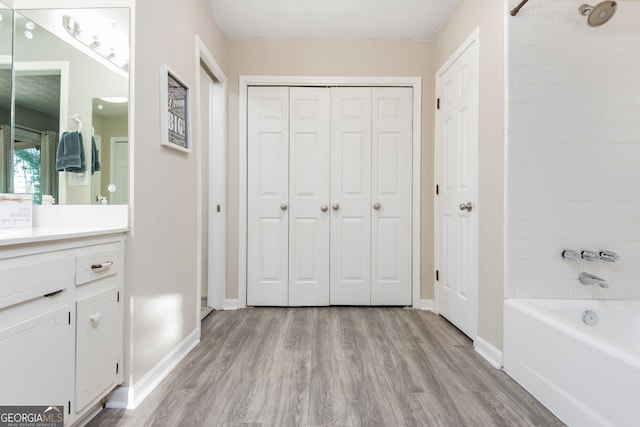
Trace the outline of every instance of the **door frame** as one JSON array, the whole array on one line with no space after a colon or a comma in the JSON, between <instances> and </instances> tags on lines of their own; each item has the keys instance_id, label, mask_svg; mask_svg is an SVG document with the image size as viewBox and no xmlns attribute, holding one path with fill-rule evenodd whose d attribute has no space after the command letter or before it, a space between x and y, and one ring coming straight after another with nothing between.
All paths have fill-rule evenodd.
<instances>
[{"instance_id":1,"label":"door frame","mask_svg":"<svg viewBox=\"0 0 640 427\"><path fill-rule=\"evenodd\" d=\"M248 157L247 124L248 86L339 86L382 87L411 87L413 91L412 172L412 307L420 309L420 271L420 222L421 206L420 201L421 187L420 182L421 170L422 77L333 77L311 76L261 76L239 75L239 206L238 213L239 217L238 244L238 296L237 305L228 300L226 308L246 308L247 276L247 255L248 243L247 239L248 201L247 163Z\"/></svg>"},{"instance_id":2,"label":"door frame","mask_svg":"<svg viewBox=\"0 0 640 427\"><path fill-rule=\"evenodd\" d=\"M227 84L228 80L221 68L200 37L195 35L195 53L196 87L194 93L196 97L196 122L201 123L200 75L201 63L205 65L215 81L210 91L210 123L219 123L219 127L215 125L210 133L209 168L209 185L210 193L208 210L209 232L206 239L202 238L201 221L201 216L203 200L200 195L203 184L202 169L198 161L197 192L198 196L197 207L198 216L197 237L197 271L196 318L200 319L202 287L202 279L201 269L203 262L207 264L209 272L208 295L208 305L215 309L222 309L225 297L226 283L226 204L227 166L226 161L227 141ZM202 135L198 124L196 131L197 144L196 149L197 156L201 157ZM208 259L202 259L202 245L209 245ZM218 205L222 206L219 213L213 208ZM199 336L201 326L199 321L197 327Z\"/></svg>"},{"instance_id":3,"label":"door frame","mask_svg":"<svg viewBox=\"0 0 640 427\"><path fill-rule=\"evenodd\" d=\"M475 43L477 47L476 75L479 75L480 40L479 35L479 28L476 28L457 48L437 71L435 77L435 83L436 97L440 97L442 77L466 50ZM435 120L434 145L434 182L437 184L441 182L440 176L443 162L442 158L444 154L440 119L436 116ZM434 259L435 267L437 271L442 261L440 248L441 242L441 231L438 226L439 203L438 194L434 193L434 202L433 209L434 217ZM478 248L476 245L475 252L476 259L473 266L476 279L472 289L474 301L474 306L472 316L474 320L474 335L470 338L475 341L477 336L479 304L478 257ZM479 166L479 157L476 156L476 168L475 187L476 199L473 207L475 215L479 216L479 210L480 206L478 190ZM439 315L440 291L440 285L436 276L433 283L434 289L434 312ZM479 144L479 114L479 103L476 107L475 122L475 131L476 143ZM478 245L479 220L477 223L475 240ZM479 102L479 91L475 100ZM479 151L475 151L478 156Z\"/></svg>"}]
</instances>

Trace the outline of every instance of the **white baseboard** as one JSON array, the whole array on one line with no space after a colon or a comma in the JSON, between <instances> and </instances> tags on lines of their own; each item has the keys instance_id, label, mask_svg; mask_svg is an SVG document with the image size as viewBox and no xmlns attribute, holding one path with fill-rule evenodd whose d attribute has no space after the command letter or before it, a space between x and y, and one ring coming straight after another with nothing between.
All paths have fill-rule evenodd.
<instances>
[{"instance_id":1,"label":"white baseboard","mask_svg":"<svg viewBox=\"0 0 640 427\"><path fill-rule=\"evenodd\" d=\"M237 299L225 299L223 305L223 310L237 310L239 307L239 300Z\"/></svg>"},{"instance_id":2,"label":"white baseboard","mask_svg":"<svg viewBox=\"0 0 640 427\"><path fill-rule=\"evenodd\" d=\"M431 299L421 299L418 303L414 308L425 311L430 311L435 313L435 301Z\"/></svg>"},{"instance_id":3,"label":"white baseboard","mask_svg":"<svg viewBox=\"0 0 640 427\"><path fill-rule=\"evenodd\" d=\"M106 405L108 408L131 409L135 409L180 362L198 345L199 341L198 331L194 330L156 364L154 367L135 383L133 387L119 387L112 393Z\"/></svg>"},{"instance_id":4,"label":"white baseboard","mask_svg":"<svg viewBox=\"0 0 640 427\"><path fill-rule=\"evenodd\" d=\"M476 337L474 341L474 347L475 351L479 354L493 366L497 369L501 369L503 365L503 355L501 351L487 341L480 337Z\"/></svg>"}]
</instances>

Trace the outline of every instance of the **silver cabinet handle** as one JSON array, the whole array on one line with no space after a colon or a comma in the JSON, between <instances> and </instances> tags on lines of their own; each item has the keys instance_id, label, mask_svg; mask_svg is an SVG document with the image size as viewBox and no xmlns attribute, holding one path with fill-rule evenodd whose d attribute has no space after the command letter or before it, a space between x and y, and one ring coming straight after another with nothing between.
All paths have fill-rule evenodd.
<instances>
[{"instance_id":1,"label":"silver cabinet handle","mask_svg":"<svg viewBox=\"0 0 640 427\"><path fill-rule=\"evenodd\" d=\"M332 205L332 209L335 211L338 211L340 207L341 206L337 203L336 203Z\"/></svg>"},{"instance_id":2,"label":"silver cabinet handle","mask_svg":"<svg viewBox=\"0 0 640 427\"><path fill-rule=\"evenodd\" d=\"M459 205L459 209L463 211L466 210L467 212L471 212L473 208L472 203L470 202L465 203L467 204L463 203Z\"/></svg>"},{"instance_id":3,"label":"silver cabinet handle","mask_svg":"<svg viewBox=\"0 0 640 427\"><path fill-rule=\"evenodd\" d=\"M114 263L111 261L107 261L99 264L93 264L91 265L91 269L94 271L98 271L109 268L109 267L113 266Z\"/></svg>"},{"instance_id":4,"label":"silver cabinet handle","mask_svg":"<svg viewBox=\"0 0 640 427\"><path fill-rule=\"evenodd\" d=\"M320 209L321 209L322 212L327 212L328 210L328 206L326 205L322 205Z\"/></svg>"},{"instance_id":5,"label":"silver cabinet handle","mask_svg":"<svg viewBox=\"0 0 640 427\"><path fill-rule=\"evenodd\" d=\"M282 203L280 206L280 208L282 211L286 211L288 209L288 205L286 203Z\"/></svg>"},{"instance_id":6,"label":"silver cabinet handle","mask_svg":"<svg viewBox=\"0 0 640 427\"><path fill-rule=\"evenodd\" d=\"M375 210L379 210L381 208L381 204L379 203L374 203L373 207Z\"/></svg>"}]
</instances>

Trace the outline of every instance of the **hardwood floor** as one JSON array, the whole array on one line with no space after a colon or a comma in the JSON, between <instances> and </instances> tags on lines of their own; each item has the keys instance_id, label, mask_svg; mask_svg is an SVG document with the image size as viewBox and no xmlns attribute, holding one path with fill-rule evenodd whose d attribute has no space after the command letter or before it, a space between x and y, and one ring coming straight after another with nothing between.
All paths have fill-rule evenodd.
<instances>
[{"instance_id":1,"label":"hardwood floor","mask_svg":"<svg viewBox=\"0 0 640 427\"><path fill-rule=\"evenodd\" d=\"M211 313L202 323L202 341L139 407L132 411L105 409L88 426L465 426L563 426L559 420L503 372L492 367L474 351L470 340L442 318L429 312L397 308L328 307L324 308L259 308Z\"/></svg>"}]
</instances>

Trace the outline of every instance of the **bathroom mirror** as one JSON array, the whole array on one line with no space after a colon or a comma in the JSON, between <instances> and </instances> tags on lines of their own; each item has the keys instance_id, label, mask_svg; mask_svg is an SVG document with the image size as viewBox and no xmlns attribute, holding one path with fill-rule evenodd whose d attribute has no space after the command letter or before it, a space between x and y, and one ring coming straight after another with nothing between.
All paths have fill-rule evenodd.
<instances>
[{"instance_id":1,"label":"bathroom mirror","mask_svg":"<svg viewBox=\"0 0 640 427\"><path fill-rule=\"evenodd\" d=\"M13 11L3 3L0 2L0 193L9 191L11 175L11 152L12 148L11 125L11 83L12 59Z\"/></svg>"},{"instance_id":2,"label":"bathroom mirror","mask_svg":"<svg viewBox=\"0 0 640 427\"><path fill-rule=\"evenodd\" d=\"M128 70L129 52L129 8L94 8L90 9L41 9L15 10L13 23L14 131L11 171L1 171L11 177L11 188L13 192L34 194L34 202L72 204L128 203L128 166L120 168L126 171L126 183L120 175L117 186L111 181L111 138L128 139L128 110L129 88Z\"/></svg>"}]
</instances>

